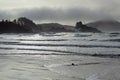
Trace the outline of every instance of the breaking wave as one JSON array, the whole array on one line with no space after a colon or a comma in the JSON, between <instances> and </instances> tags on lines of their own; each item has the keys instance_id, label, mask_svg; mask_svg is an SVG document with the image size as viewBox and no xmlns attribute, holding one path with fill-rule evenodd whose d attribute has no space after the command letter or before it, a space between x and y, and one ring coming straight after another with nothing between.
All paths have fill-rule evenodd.
<instances>
[{"instance_id":1,"label":"breaking wave","mask_svg":"<svg viewBox=\"0 0 120 80\"><path fill-rule=\"evenodd\" d=\"M45 34L1 34L0 37L0 50L3 52L0 52L0 55L82 55L91 56L108 57L118 57L120 56L119 52L120 44L120 34L118 33L53 33L47 34L43 33Z\"/></svg>"}]
</instances>

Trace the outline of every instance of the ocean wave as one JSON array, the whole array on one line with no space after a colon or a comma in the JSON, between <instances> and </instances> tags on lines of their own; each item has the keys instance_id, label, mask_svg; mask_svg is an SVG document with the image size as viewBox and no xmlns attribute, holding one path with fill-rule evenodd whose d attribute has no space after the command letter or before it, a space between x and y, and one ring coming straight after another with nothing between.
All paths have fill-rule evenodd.
<instances>
[{"instance_id":1,"label":"ocean wave","mask_svg":"<svg viewBox=\"0 0 120 80\"><path fill-rule=\"evenodd\" d=\"M8 50L6 49L10 50L13 49L13 52L6 53L4 52L0 53L0 55L65 55L63 56L67 55L71 55L84 56L89 56L96 57L100 57L107 58L105 57L114 58L119 58L120 56L120 54L116 54L108 53L110 54L100 53L84 53L76 52L68 51L60 50L56 50L52 49L54 50L50 49L31 49L27 48L29 49L25 48L16 48L15 50L19 50L18 51L20 50L23 52L15 52L14 50L14 48L3 48L1 47L0 49L3 49ZM26 50L28 52L25 52L21 50ZM37 53L33 51L39 51ZM32 51L34 52L31 52Z\"/></svg>"},{"instance_id":2,"label":"ocean wave","mask_svg":"<svg viewBox=\"0 0 120 80\"><path fill-rule=\"evenodd\" d=\"M68 41L68 39L42 39L44 40L40 39L42 40L37 40L31 39L33 40L29 39L19 39L17 40L24 41Z\"/></svg>"},{"instance_id":3,"label":"ocean wave","mask_svg":"<svg viewBox=\"0 0 120 80\"><path fill-rule=\"evenodd\" d=\"M108 40L103 40L101 41L105 41L116 42L120 42L120 39L106 39Z\"/></svg>"},{"instance_id":4,"label":"ocean wave","mask_svg":"<svg viewBox=\"0 0 120 80\"><path fill-rule=\"evenodd\" d=\"M7 45L16 45L17 47L17 45L30 46L50 46L61 47L59 46L64 47L78 47L91 48L99 47L100 48L120 48L120 46L116 46L108 45L83 45L77 44L79 45L75 44L32 44L26 43L12 42L0 42L0 44Z\"/></svg>"}]
</instances>

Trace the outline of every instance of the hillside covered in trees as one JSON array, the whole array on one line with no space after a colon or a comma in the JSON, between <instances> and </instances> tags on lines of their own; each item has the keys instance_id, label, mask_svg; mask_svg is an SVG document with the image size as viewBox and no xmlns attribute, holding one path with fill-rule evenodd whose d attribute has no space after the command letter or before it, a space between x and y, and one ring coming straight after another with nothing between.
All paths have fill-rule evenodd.
<instances>
[{"instance_id":1,"label":"hillside covered in trees","mask_svg":"<svg viewBox=\"0 0 120 80\"><path fill-rule=\"evenodd\" d=\"M32 33L37 32L38 29L37 28L36 24L34 23L30 20L26 18L22 17L23 18L18 18L16 21L16 19L12 21L4 20L0 21L0 33Z\"/></svg>"},{"instance_id":2,"label":"hillside covered in trees","mask_svg":"<svg viewBox=\"0 0 120 80\"><path fill-rule=\"evenodd\" d=\"M92 28L82 24L82 22L77 22L75 27L73 26L66 25L62 25L57 23L52 23L40 24L36 24L31 20L24 17L20 17L22 18L15 19L12 21L4 20L0 21L0 33L33 33L48 32L77 32L75 31L84 32L102 32L96 29L97 28Z\"/></svg>"}]
</instances>

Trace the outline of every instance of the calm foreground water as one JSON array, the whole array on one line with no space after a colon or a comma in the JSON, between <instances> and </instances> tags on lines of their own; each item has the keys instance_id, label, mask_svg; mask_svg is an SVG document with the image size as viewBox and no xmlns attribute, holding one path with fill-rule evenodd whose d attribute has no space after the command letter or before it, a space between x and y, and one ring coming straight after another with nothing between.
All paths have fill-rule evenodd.
<instances>
[{"instance_id":1,"label":"calm foreground water","mask_svg":"<svg viewBox=\"0 0 120 80\"><path fill-rule=\"evenodd\" d=\"M120 33L42 33L40 34L0 34L0 80L114 80L120 80L120 72L119 68L120 64L119 60L120 52ZM74 65L71 64L74 63Z\"/></svg>"}]
</instances>

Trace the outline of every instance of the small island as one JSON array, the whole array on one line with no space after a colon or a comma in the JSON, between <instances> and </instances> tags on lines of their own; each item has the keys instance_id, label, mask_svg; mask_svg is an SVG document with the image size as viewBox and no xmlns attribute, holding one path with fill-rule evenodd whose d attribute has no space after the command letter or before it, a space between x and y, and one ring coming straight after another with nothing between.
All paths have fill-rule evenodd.
<instances>
[{"instance_id":1,"label":"small island","mask_svg":"<svg viewBox=\"0 0 120 80\"><path fill-rule=\"evenodd\" d=\"M101 31L95 28L89 27L86 25L85 25L80 21L81 22L77 22L75 27L77 31L84 32L101 32Z\"/></svg>"}]
</instances>

